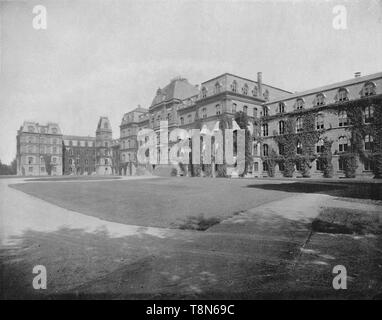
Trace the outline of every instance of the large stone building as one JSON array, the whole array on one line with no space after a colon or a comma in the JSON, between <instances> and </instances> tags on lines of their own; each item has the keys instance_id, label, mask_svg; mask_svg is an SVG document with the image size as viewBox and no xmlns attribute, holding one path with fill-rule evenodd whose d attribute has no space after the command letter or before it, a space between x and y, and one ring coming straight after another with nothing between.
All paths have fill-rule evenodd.
<instances>
[{"instance_id":1,"label":"large stone building","mask_svg":"<svg viewBox=\"0 0 382 320\"><path fill-rule=\"evenodd\" d=\"M373 156L374 137L371 133L372 128L374 108L381 108L382 82L382 72L364 76L357 72L354 78L344 81L288 95L268 101L263 104L262 117L262 138L261 153L263 164L261 168L266 177L270 172L269 164L271 157L280 159L275 168L275 175L298 176L312 176L323 177L325 169L323 158L323 154L330 153L333 176L341 177L349 175L348 171L355 170L352 175L359 176L372 176L374 163ZM310 156L311 168L306 168L303 160ZM355 154L355 161L351 165L354 169L348 167L349 159L353 158ZM359 134L359 142L354 145ZM308 136L315 138L309 142ZM325 149L325 141L330 142ZM288 146L293 140L294 146ZM294 167L285 168L288 164Z\"/></svg>"},{"instance_id":2,"label":"large stone building","mask_svg":"<svg viewBox=\"0 0 382 320\"><path fill-rule=\"evenodd\" d=\"M166 86L158 89L148 110L143 108L139 107L125 114L120 127L121 131L121 165L135 163L138 146L136 136L138 131L145 128L153 129L158 135L161 120L167 120L169 132L176 127L188 130L193 128L213 130L219 122L226 121L228 126L232 126L232 120L236 112L241 111L247 114L251 122L258 117L258 112L262 105L271 98L276 99L292 92L290 92L262 83L262 75L259 71L256 81L226 73L202 83L200 87L189 83L186 79L178 77L174 79ZM161 155L158 149L158 164Z\"/></svg>"},{"instance_id":3,"label":"large stone building","mask_svg":"<svg viewBox=\"0 0 382 320\"><path fill-rule=\"evenodd\" d=\"M41 125L36 122L31 122L25 121L18 131L17 134L17 153L16 157L17 165L17 175L29 175L33 176L38 175L62 175L62 134L59 125L56 123L49 123L45 125Z\"/></svg>"},{"instance_id":4,"label":"large stone building","mask_svg":"<svg viewBox=\"0 0 382 320\"><path fill-rule=\"evenodd\" d=\"M58 125L54 123L49 123L46 125L40 125L34 122L25 122L18 131L17 138L17 174L34 176L45 175L87 175L91 174L110 175L117 172L114 162L118 163L119 151L119 141L112 139L112 132L110 123L107 117L100 117L97 128L95 137L85 136L63 135Z\"/></svg>"},{"instance_id":5,"label":"large stone building","mask_svg":"<svg viewBox=\"0 0 382 320\"><path fill-rule=\"evenodd\" d=\"M161 121L168 120L168 132L174 128L210 130L235 127L234 118L238 111L247 114L252 130L250 151L253 165L248 170L253 177L274 176L327 176L328 161L335 177L349 176L349 162L354 169L352 174L358 176L372 176L375 163L374 139L381 139L372 135L375 125L373 118L374 110L381 107L382 89L382 73L355 77L345 81L301 92L293 93L263 83L260 71L256 80L252 80L226 73L197 85L190 84L186 79L179 77L172 80L163 88L158 88L148 109L140 106L124 114L120 127L120 138L113 141L111 126L107 117L101 117L98 124L95 137L63 136L57 124L49 123L44 126L31 122L24 122L17 134L17 166L19 175L74 174L110 174L133 175L141 168L137 160L137 153L139 146L137 138L138 132L143 129L152 129L159 137ZM157 138L158 164L164 155L160 153L160 140ZM154 165L147 166L143 169L157 170ZM361 111L357 118L354 113L357 108ZM232 168L227 168L228 176L233 173ZM356 144L353 138L360 136ZM361 131L356 133L355 128Z\"/></svg>"}]
</instances>

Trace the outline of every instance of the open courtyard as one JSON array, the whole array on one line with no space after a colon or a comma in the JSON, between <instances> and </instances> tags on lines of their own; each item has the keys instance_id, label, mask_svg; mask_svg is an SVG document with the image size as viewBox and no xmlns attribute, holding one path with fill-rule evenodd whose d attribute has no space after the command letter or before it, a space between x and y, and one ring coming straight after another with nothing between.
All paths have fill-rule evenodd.
<instances>
[{"instance_id":1,"label":"open courtyard","mask_svg":"<svg viewBox=\"0 0 382 320\"><path fill-rule=\"evenodd\" d=\"M270 298L378 298L382 292L382 200L382 184L377 181L304 180L244 179L168 177L145 177L109 179L64 177L38 179L1 179L0 185L2 197L0 201L1 225L0 272L4 275L0 290L2 298L131 298L232 298L237 299ZM333 268L337 265L345 265L348 273L348 290L333 290ZM47 290L34 290L32 286L34 265L44 265L47 270Z\"/></svg>"}]
</instances>

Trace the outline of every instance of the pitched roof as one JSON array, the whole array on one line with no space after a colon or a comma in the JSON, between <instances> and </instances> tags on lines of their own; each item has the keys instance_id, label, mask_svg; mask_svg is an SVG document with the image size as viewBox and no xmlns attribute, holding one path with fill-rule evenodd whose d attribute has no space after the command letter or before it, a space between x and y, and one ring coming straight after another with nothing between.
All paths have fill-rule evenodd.
<instances>
[{"instance_id":1,"label":"pitched roof","mask_svg":"<svg viewBox=\"0 0 382 320\"><path fill-rule=\"evenodd\" d=\"M184 100L185 99L195 95L199 93L199 91L197 87L189 83L187 79L183 78L175 78L166 86L162 89L159 88L152 102L151 107L156 105L164 101L168 101L174 99Z\"/></svg>"},{"instance_id":2,"label":"pitched roof","mask_svg":"<svg viewBox=\"0 0 382 320\"><path fill-rule=\"evenodd\" d=\"M323 92L330 90L347 86L363 82L370 81L377 79L382 77L382 72L378 72L380 73L376 73L364 76L359 77L355 77L347 80L319 87L291 94L272 100L265 103L266 105L285 100L288 100L316 93Z\"/></svg>"}]
</instances>

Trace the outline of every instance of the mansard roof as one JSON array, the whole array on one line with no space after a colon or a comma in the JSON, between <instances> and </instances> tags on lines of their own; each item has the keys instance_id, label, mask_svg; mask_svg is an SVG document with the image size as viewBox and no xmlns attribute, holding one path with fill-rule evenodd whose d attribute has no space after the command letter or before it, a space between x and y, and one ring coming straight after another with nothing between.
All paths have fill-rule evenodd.
<instances>
[{"instance_id":1,"label":"mansard roof","mask_svg":"<svg viewBox=\"0 0 382 320\"><path fill-rule=\"evenodd\" d=\"M291 94L263 103L267 105L285 100L289 100L317 93L323 92L356 84L358 83L371 81L382 77L382 72L378 72L380 73L376 73L364 76L355 77L350 79L319 87Z\"/></svg>"},{"instance_id":2,"label":"mansard roof","mask_svg":"<svg viewBox=\"0 0 382 320\"><path fill-rule=\"evenodd\" d=\"M174 99L183 100L199 93L198 88L194 85L190 84L187 79L179 77L178 78L172 79L170 83L162 89L160 88L157 90L156 95L153 100L151 106L152 107L162 102L167 101Z\"/></svg>"}]
</instances>

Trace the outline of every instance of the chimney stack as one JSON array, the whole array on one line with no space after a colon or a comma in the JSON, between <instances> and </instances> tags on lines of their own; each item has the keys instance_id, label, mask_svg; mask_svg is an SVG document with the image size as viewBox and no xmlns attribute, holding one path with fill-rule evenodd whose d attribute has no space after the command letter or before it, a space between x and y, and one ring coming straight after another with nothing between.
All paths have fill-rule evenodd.
<instances>
[{"instance_id":1,"label":"chimney stack","mask_svg":"<svg viewBox=\"0 0 382 320\"><path fill-rule=\"evenodd\" d=\"M355 72L354 75L355 78L357 78L361 76L361 72Z\"/></svg>"},{"instance_id":2,"label":"chimney stack","mask_svg":"<svg viewBox=\"0 0 382 320\"><path fill-rule=\"evenodd\" d=\"M258 89L258 93L261 99L262 97L262 72L258 72L257 75Z\"/></svg>"}]
</instances>

